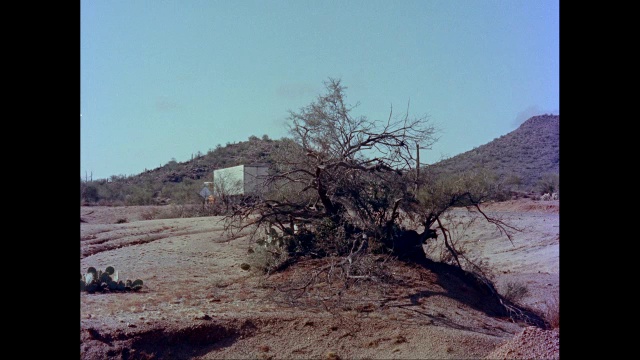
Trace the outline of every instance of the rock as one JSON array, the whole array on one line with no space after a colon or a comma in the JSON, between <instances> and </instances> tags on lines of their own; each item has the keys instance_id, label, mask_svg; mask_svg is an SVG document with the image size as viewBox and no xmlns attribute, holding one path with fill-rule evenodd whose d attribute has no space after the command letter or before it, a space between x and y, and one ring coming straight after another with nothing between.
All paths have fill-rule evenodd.
<instances>
[{"instance_id":1,"label":"rock","mask_svg":"<svg viewBox=\"0 0 640 360\"><path fill-rule=\"evenodd\" d=\"M197 316L196 319L199 320L210 320L213 318L207 314L202 314L204 315Z\"/></svg>"}]
</instances>

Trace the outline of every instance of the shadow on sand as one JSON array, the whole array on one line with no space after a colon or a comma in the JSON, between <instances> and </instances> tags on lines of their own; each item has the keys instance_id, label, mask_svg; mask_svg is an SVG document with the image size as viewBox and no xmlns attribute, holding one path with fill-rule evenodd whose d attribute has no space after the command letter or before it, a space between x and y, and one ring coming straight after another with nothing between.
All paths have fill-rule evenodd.
<instances>
[{"instance_id":1,"label":"shadow on sand","mask_svg":"<svg viewBox=\"0 0 640 360\"><path fill-rule=\"evenodd\" d=\"M477 274L466 271L456 266L432 261L426 258L412 259L410 263L424 268L436 275L438 285L443 288L444 292L424 291L419 291L407 296L408 304L394 305L428 316L435 323L439 323L453 328L466 329L441 317L427 314L415 308L420 304L420 299L435 296L445 296L464 304L484 313L489 317L507 318L515 322L521 322L544 329L550 328L549 323L540 315L528 308L512 303L498 293L491 281Z\"/></svg>"}]
</instances>

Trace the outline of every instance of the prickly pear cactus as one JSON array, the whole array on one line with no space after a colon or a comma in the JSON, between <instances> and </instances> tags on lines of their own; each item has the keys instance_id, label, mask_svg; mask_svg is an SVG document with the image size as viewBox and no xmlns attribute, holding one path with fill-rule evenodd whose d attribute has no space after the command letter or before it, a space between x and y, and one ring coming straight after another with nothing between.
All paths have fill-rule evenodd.
<instances>
[{"instance_id":1,"label":"prickly pear cactus","mask_svg":"<svg viewBox=\"0 0 640 360\"><path fill-rule=\"evenodd\" d=\"M94 282L87 284L85 289L88 293L92 293L98 290L98 284Z\"/></svg>"},{"instance_id":2,"label":"prickly pear cactus","mask_svg":"<svg viewBox=\"0 0 640 360\"><path fill-rule=\"evenodd\" d=\"M109 281L107 284L110 291L116 291L118 288L118 283L115 281Z\"/></svg>"},{"instance_id":3,"label":"prickly pear cactus","mask_svg":"<svg viewBox=\"0 0 640 360\"><path fill-rule=\"evenodd\" d=\"M89 285L90 284L95 281L95 273L91 272L87 272L89 273L85 274L85 284Z\"/></svg>"},{"instance_id":4,"label":"prickly pear cactus","mask_svg":"<svg viewBox=\"0 0 640 360\"><path fill-rule=\"evenodd\" d=\"M139 279L133 281L129 280L123 281L119 279L118 273L112 266L108 266L104 272L93 267L89 267L86 274L80 274L81 290L89 293L93 293L97 291L103 292L107 291L111 292L126 291L139 291L143 286L143 281Z\"/></svg>"},{"instance_id":5,"label":"prickly pear cactus","mask_svg":"<svg viewBox=\"0 0 640 360\"><path fill-rule=\"evenodd\" d=\"M103 283L108 283L112 280L109 274L105 272L100 274L100 282Z\"/></svg>"},{"instance_id":6,"label":"prickly pear cactus","mask_svg":"<svg viewBox=\"0 0 640 360\"><path fill-rule=\"evenodd\" d=\"M141 289L143 285L143 281L139 279L135 279L137 280L133 281L132 286L131 285L132 290L137 291Z\"/></svg>"}]
</instances>

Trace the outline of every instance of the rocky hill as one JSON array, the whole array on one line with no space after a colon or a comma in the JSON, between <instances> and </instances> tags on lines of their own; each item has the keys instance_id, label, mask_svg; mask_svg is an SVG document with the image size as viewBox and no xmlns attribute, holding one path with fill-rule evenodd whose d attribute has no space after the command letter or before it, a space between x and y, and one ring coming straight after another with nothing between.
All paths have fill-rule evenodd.
<instances>
[{"instance_id":1,"label":"rocky hill","mask_svg":"<svg viewBox=\"0 0 640 360\"><path fill-rule=\"evenodd\" d=\"M85 203L110 202L121 202L131 205L145 205L169 198L182 201L197 200L197 193L205 181L211 181L213 170L242 164L263 163L272 163L271 154L285 140L273 140L264 135L261 139L251 135L247 141L219 146L205 154L199 154L191 160L183 162L170 161L165 165L134 176L113 176L109 179L81 183L81 198ZM559 174L559 115L538 115L530 118L517 129L486 144L469 151L428 166L429 170L438 173L456 173L479 168L489 170L512 189L528 192L537 191L541 182L550 181L557 182Z\"/></svg>"},{"instance_id":2,"label":"rocky hill","mask_svg":"<svg viewBox=\"0 0 640 360\"><path fill-rule=\"evenodd\" d=\"M534 190L537 184L551 177L559 176L559 115L547 115L532 116L513 131L479 147L429 166L430 170L440 173L445 172L461 172L481 167L494 173L503 181L520 189L529 191Z\"/></svg>"},{"instance_id":3,"label":"rocky hill","mask_svg":"<svg viewBox=\"0 0 640 360\"><path fill-rule=\"evenodd\" d=\"M241 142L228 144L224 147L220 145L205 154L196 155L193 159L183 162L170 161L165 165L142 173L127 179L128 182L133 184L148 181L163 183L179 183L186 179L196 180L211 181L213 170L228 167L244 164L259 163L271 163L270 153L281 144L281 140L272 140L265 136L261 139L255 136L250 136L249 140Z\"/></svg>"}]
</instances>

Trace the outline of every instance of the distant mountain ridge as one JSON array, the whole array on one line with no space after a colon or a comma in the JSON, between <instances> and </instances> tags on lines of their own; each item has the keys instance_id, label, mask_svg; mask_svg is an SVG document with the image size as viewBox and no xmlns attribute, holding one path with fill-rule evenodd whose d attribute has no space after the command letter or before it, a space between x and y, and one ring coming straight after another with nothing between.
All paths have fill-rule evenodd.
<instances>
[{"instance_id":1,"label":"distant mountain ridge","mask_svg":"<svg viewBox=\"0 0 640 360\"><path fill-rule=\"evenodd\" d=\"M229 143L225 146L217 145L215 149L211 149L205 154L198 153L190 160L182 162L170 161L166 164L157 168L143 172L137 175L126 177L126 181L130 183L149 182L172 183L179 183L185 180L195 180L212 181L213 171L221 168L258 163L263 163L270 164L272 161L270 157L271 151L281 145L281 141L269 139L266 135L261 139L252 135L248 140L235 143Z\"/></svg>"},{"instance_id":2,"label":"distant mountain ridge","mask_svg":"<svg viewBox=\"0 0 640 360\"><path fill-rule=\"evenodd\" d=\"M551 174L559 175L559 115L546 114L532 117L523 123L515 130L484 145L429 166L430 169L439 173L444 172L461 172L480 167L491 171L497 175L500 179L518 182L521 188L529 188L535 185L543 176Z\"/></svg>"},{"instance_id":3,"label":"distant mountain ridge","mask_svg":"<svg viewBox=\"0 0 640 360\"><path fill-rule=\"evenodd\" d=\"M289 139L272 140L265 135L261 138L251 135L247 141L228 144L224 147L220 145L204 154L195 154L192 160L181 162L173 160L162 166L133 176L112 176L109 180L105 179L87 182L81 180L81 200L90 203L98 203L151 204L170 198L174 201L184 201L194 196L202 187L205 181L213 181L213 170L234 166L259 163L273 164L271 153ZM515 130L477 148L425 167L436 174L449 173L459 173L480 168L487 170L498 176L499 181L508 186L510 190L529 192L536 191L536 187L543 178L555 175L559 180L559 115L546 114L529 118Z\"/></svg>"}]
</instances>

